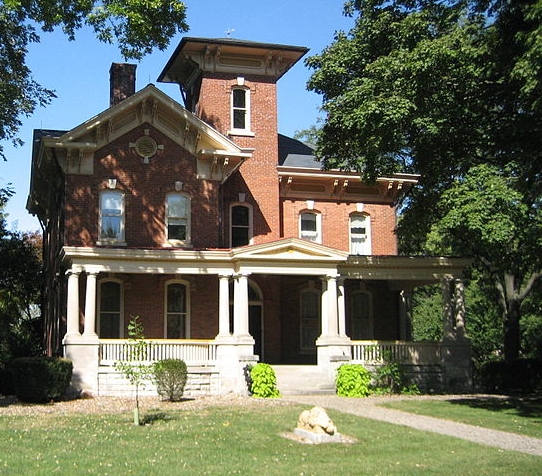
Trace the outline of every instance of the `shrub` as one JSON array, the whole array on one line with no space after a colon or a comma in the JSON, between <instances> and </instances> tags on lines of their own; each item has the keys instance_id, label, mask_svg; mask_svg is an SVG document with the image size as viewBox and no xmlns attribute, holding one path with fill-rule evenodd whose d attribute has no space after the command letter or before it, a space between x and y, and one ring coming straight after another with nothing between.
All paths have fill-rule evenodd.
<instances>
[{"instance_id":1,"label":"shrub","mask_svg":"<svg viewBox=\"0 0 542 476\"><path fill-rule=\"evenodd\" d=\"M360 364L343 364L338 368L336 380L336 387L337 395L349 397L364 397L369 395L370 391L371 373Z\"/></svg>"},{"instance_id":2,"label":"shrub","mask_svg":"<svg viewBox=\"0 0 542 476\"><path fill-rule=\"evenodd\" d=\"M13 395L14 393L13 377L10 369L7 365L5 368L0 367L0 395Z\"/></svg>"},{"instance_id":3,"label":"shrub","mask_svg":"<svg viewBox=\"0 0 542 476\"><path fill-rule=\"evenodd\" d=\"M276 376L274 370L269 364L263 363L258 363L250 369L251 383L251 392L254 397L265 398L273 398L280 397L280 393L276 385Z\"/></svg>"},{"instance_id":4,"label":"shrub","mask_svg":"<svg viewBox=\"0 0 542 476\"><path fill-rule=\"evenodd\" d=\"M504 393L509 392L532 393L542 393L542 361L533 359L520 359L512 362L500 361L489 361L484 364L481 369L481 381L484 391L491 393Z\"/></svg>"},{"instance_id":5,"label":"shrub","mask_svg":"<svg viewBox=\"0 0 542 476\"><path fill-rule=\"evenodd\" d=\"M166 398L170 401L180 401L183 395L188 376L186 363L182 360L178 359L166 359L156 362L153 366L153 373L154 381L156 382L158 394L164 398Z\"/></svg>"},{"instance_id":6,"label":"shrub","mask_svg":"<svg viewBox=\"0 0 542 476\"><path fill-rule=\"evenodd\" d=\"M73 370L73 365L71 361L67 359L56 357L42 357L25 357L14 359L11 365L15 395L22 401L36 403L40 403L60 400L65 394L70 382Z\"/></svg>"},{"instance_id":7,"label":"shrub","mask_svg":"<svg viewBox=\"0 0 542 476\"><path fill-rule=\"evenodd\" d=\"M374 380L373 385L378 393L401 393L403 386L403 375L399 364L395 362L388 362L377 368L374 373Z\"/></svg>"}]
</instances>

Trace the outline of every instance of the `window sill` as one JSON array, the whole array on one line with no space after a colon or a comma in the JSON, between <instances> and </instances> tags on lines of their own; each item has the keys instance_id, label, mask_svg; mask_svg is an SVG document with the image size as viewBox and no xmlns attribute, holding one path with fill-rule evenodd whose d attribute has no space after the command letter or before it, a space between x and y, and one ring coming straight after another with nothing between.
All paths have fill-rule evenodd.
<instances>
[{"instance_id":1,"label":"window sill","mask_svg":"<svg viewBox=\"0 0 542 476\"><path fill-rule=\"evenodd\" d=\"M171 240L163 244L164 249L165 248L193 248L193 246L191 242Z\"/></svg>"},{"instance_id":2,"label":"window sill","mask_svg":"<svg viewBox=\"0 0 542 476\"><path fill-rule=\"evenodd\" d=\"M234 130L227 131L227 134L231 136L240 136L251 137L255 137L255 133L249 130L237 129L232 129Z\"/></svg>"},{"instance_id":3,"label":"window sill","mask_svg":"<svg viewBox=\"0 0 542 476\"><path fill-rule=\"evenodd\" d=\"M123 241L97 241L95 246L110 247L126 247L127 243Z\"/></svg>"}]
</instances>

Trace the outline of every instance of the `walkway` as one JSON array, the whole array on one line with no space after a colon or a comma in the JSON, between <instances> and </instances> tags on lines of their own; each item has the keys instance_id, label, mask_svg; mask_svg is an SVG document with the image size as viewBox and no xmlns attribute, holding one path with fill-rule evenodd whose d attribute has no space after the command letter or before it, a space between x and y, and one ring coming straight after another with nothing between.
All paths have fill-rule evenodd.
<instances>
[{"instance_id":1,"label":"walkway","mask_svg":"<svg viewBox=\"0 0 542 476\"><path fill-rule=\"evenodd\" d=\"M331 395L322 395L316 396L304 395L287 396L283 398L297 403L320 406L327 409L332 409L366 418L377 420L464 439L477 443L508 450L521 452L534 455L542 456L542 439L465 424L431 417L423 416L383 407L376 405L383 400L375 398L348 398Z\"/></svg>"}]
</instances>

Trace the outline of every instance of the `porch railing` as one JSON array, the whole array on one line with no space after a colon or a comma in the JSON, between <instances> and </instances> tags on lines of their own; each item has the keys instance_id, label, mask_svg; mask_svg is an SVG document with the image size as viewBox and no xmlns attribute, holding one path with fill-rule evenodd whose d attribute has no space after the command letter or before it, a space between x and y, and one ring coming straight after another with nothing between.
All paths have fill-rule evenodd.
<instances>
[{"instance_id":1,"label":"porch railing","mask_svg":"<svg viewBox=\"0 0 542 476\"><path fill-rule=\"evenodd\" d=\"M166 359L182 359L187 365L208 366L213 366L216 362L216 345L214 341L210 340L168 340L158 339L156 340L146 340L147 345L143 353L143 357L138 360L150 363ZM114 365L115 362L130 359L130 343L128 340L116 339L100 339L100 344L99 348L100 356L100 365Z\"/></svg>"},{"instance_id":2,"label":"porch railing","mask_svg":"<svg viewBox=\"0 0 542 476\"><path fill-rule=\"evenodd\" d=\"M439 342L416 342L394 341L352 341L352 362L364 364L381 364L387 361L391 361L406 364L429 365L441 363L441 347Z\"/></svg>"}]
</instances>

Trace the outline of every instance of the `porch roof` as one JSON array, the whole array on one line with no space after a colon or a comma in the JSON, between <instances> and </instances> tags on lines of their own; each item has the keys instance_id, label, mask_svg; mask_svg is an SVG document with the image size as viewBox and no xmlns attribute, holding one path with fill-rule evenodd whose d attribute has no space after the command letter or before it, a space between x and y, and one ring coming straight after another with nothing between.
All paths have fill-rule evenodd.
<instances>
[{"instance_id":1,"label":"porch roof","mask_svg":"<svg viewBox=\"0 0 542 476\"><path fill-rule=\"evenodd\" d=\"M460 278L472 261L463 258L406 256L354 256L342 251L295 238L289 238L268 243L220 250L140 249L80 247L63 247L62 260L65 267L77 271L95 272L138 273L231 275L239 273L255 274L318 275L336 275L346 278L368 280L383 280L414 285L434 283L446 277Z\"/></svg>"}]
</instances>

